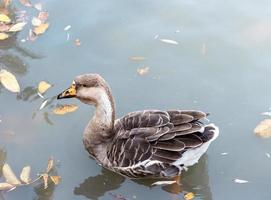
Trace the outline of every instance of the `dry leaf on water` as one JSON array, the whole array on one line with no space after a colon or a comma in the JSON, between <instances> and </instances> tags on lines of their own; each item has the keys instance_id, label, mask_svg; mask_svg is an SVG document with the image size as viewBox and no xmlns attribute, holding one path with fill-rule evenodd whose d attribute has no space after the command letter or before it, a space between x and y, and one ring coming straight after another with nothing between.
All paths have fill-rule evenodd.
<instances>
[{"instance_id":1,"label":"dry leaf on water","mask_svg":"<svg viewBox=\"0 0 271 200\"><path fill-rule=\"evenodd\" d=\"M146 75L149 71L150 68L148 67L141 67L143 68L138 68L137 71L138 74L142 76L142 75Z\"/></svg>"},{"instance_id":2,"label":"dry leaf on water","mask_svg":"<svg viewBox=\"0 0 271 200\"><path fill-rule=\"evenodd\" d=\"M11 27L9 30L9 32L17 32L22 30L23 28L27 23L25 22L20 22L16 24L15 24L12 26Z\"/></svg>"},{"instance_id":3,"label":"dry leaf on water","mask_svg":"<svg viewBox=\"0 0 271 200\"><path fill-rule=\"evenodd\" d=\"M44 189L47 189L48 187L48 176L49 178L48 174L44 173L46 174L42 174L42 176L44 183Z\"/></svg>"},{"instance_id":4,"label":"dry leaf on water","mask_svg":"<svg viewBox=\"0 0 271 200\"><path fill-rule=\"evenodd\" d=\"M51 87L53 86L45 81L41 81L38 86L38 90L40 94L42 94L46 92L50 87Z\"/></svg>"},{"instance_id":5,"label":"dry leaf on water","mask_svg":"<svg viewBox=\"0 0 271 200\"><path fill-rule=\"evenodd\" d=\"M53 110L54 114L61 115L63 115L67 113L73 112L77 110L78 106L71 104L72 105L65 104L67 105L61 105L57 107Z\"/></svg>"},{"instance_id":6,"label":"dry leaf on water","mask_svg":"<svg viewBox=\"0 0 271 200\"><path fill-rule=\"evenodd\" d=\"M45 11L41 11L38 15L38 19L41 20L42 23L46 23L45 22L48 18L49 17L49 13Z\"/></svg>"},{"instance_id":7,"label":"dry leaf on water","mask_svg":"<svg viewBox=\"0 0 271 200\"><path fill-rule=\"evenodd\" d=\"M54 163L54 161L51 157L48 161L46 172L47 173L48 173L52 170Z\"/></svg>"},{"instance_id":8,"label":"dry leaf on water","mask_svg":"<svg viewBox=\"0 0 271 200\"><path fill-rule=\"evenodd\" d=\"M12 25L4 24L0 24L0 32L5 32L9 31L9 30L11 26Z\"/></svg>"},{"instance_id":9,"label":"dry leaf on water","mask_svg":"<svg viewBox=\"0 0 271 200\"><path fill-rule=\"evenodd\" d=\"M35 17L33 17L31 22L33 26L39 26L43 23L42 22L39 18Z\"/></svg>"},{"instance_id":10,"label":"dry leaf on water","mask_svg":"<svg viewBox=\"0 0 271 200\"><path fill-rule=\"evenodd\" d=\"M30 1L28 0L19 0L21 4L22 4L27 7L32 7L32 5Z\"/></svg>"},{"instance_id":11,"label":"dry leaf on water","mask_svg":"<svg viewBox=\"0 0 271 200\"><path fill-rule=\"evenodd\" d=\"M16 187L16 186L13 185L8 183L0 183L0 190L6 190L4 191L10 190Z\"/></svg>"},{"instance_id":12,"label":"dry leaf on water","mask_svg":"<svg viewBox=\"0 0 271 200\"><path fill-rule=\"evenodd\" d=\"M10 167L7 163L5 163L2 168L2 172L4 177L5 177L6 182L13 185L20 185L21 183L15 175Z\"/></svg>"},{"instance_id":13,"label":"dry leaf on water","mask_svg":"<svg viewBox=\"0 0 271 200\"><path fill-rule=\"evenodd\" d=\"M76 46L80 46L81 44L81 43L80 39L76 38L78 39L75 39L75 44Z\"/></svg>"},{"instance_id":14,"label":"dry leaf on water","mask_svg":"<svg viewBox=\"0 0 271 200\"><path fill-rule=\"evenodd\" d=\"M255 134L263 138L269 138L271 135L271 119L266 119L262 121L256 126L256 128L254 130Z\"/></svg>"},{"instance_id":15,"label":"dry leaf on water","mask_svg":"<svg viewBox=\"0 0 271 200\"><path fill-rule=\"evenodd\" d=\"M185 193L184 198L186 200L190 200L194 199L195 196L194 193L190 192L186 194Z\"/></svg>"},{"instance_id":16,"label":"dry leaf on water","mask_svg":"<svg viewBox=\"0 0 271 200\"><path fill-rule=\"evenodd\" d=\"M145 57L139 56L134 56L130 57L130 60L135 61L142 61L146 59Z\"/></svg>"},{"instance_id":17,"label":"dry leaf on water","mask_svg":"<svg viewBox=\"0 0 271 200\"><path fill-rule=\"evenodd\" d=\"M49 27L49 23L46 23L42 24L36 27L34 27L33 32L37 35L43 34L48 28Z\"/></svg>"},{"instance_id":18,"label":"dry leaf on water","mask_svg":"<svg viewBox=\"0 0 271 200\"><path fill-rule=\"evenodd\" d=\"M61 179L61 177L59 176L50 176L50 178L55 185L58 185Z\"/></svg>"},{"instance_id":19,"label":"dry leaf on water","mask_svg":"<svg viewBox=\"0 0 271 200\"><path fill-rule=\"evenodd\" d=\"M168 39L160 39L161 42L168 43L169 44L178 45L178 42L174 40Z\"/></svg>"},{"instance_id":20,"label":"dry leaf on water","mask_svg":"<svg viewBox=\"0 0 271 200\"><path fill-rule=\"evenodd\" d=\"M4 40L10 37L9 36L9 35L5 33L0 33L0 40Z\"/></svg>"},{"instance_id":21,"label":"dry leaf on water","mask_svg":"<svg viewBox=\"0 0 271 200\"><path fill-rule=\"evenodd\" d=\"M5 88L12 92L20 92L20 87L16 78L14 75L6 70L2 69L4 70L0 70L0 81Z\"/></svg>"},{"instance_id":22,"label":"dry leaf on water","mask_svg":"<svg viewBox=\"0 0 271 200\"><path fill-rule=\"evenodd\" d=\"M20 176L21 181L27 184L28 184L32 181L31 180L30 176L31 168L30 166L27 166L23 168L21 173Z\"/></svg>"},{"instance_id":23,"label":"dry leaf on water","mask_svg":"<svg viewBox=\"0 0 271 200\"><path fill-rule=\"evenodd\" d=\"M4 14L0 14L0 22L9 23L11 22L11 20L8 16Z\"/></svg>"}]
</instances>

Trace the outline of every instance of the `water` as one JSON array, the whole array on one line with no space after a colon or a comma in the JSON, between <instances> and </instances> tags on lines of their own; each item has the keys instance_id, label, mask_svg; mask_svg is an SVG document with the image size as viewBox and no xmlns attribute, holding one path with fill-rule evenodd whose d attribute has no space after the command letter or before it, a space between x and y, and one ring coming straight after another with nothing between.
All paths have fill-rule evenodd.
<instances>
[{"instance_id":1,"label":"water","mask_svg":"<svg viewBox=\"0 0 271 200\"><path fill-rule=\"evenodd\" d=\"M53 156L57 162L56 172L63 178L57 187L51 186L44 192L42 185L22 187L11 192L2 194L4 199L113 199L124 197L128 199L182 199L185 192L192 192L196 194L196 199L213 200L240 199L267 199L271 198L270 187L270 173L271 161L265 154L271 151L269 139L260 139L253 134L253 129L264 117L259 114L267 110L271 106L270 83L270 69L271 32L270 1L213 1L182 0L164 1L91 1L87 0L77 1L56 1L50 0L43 3L49 14L50 29L35 42L20 42L27 34L27 28L19 34L1 46L0 62L2 67L14 73L21 85L22 93L17 96L0 87L0 146L6 153L6 160L18 175L23 165L32 165L32 176L46 168L48 158ZM43 100L37 96L35 89L40 80L45 80L55 85L46 93L46 97L52 97L68 87L75 76L79 74L96 72L102 75L110 84L116 101L118 118L131 111L151 108L160 109L178 108L183 109L198 109L211 113L210 119L220 127L220 136L211 146L199 163L182 174L182 187L149 187L148 181L133 181L103 169L93 160L89 158L82 145L82 132L94 110L76 100L67 100L59 102L53 98L51 107L58 103L74 103L80 106L76 112L62 116L54 115L50 106L38 111ZM137 76L137 68L145 66L151 68L146 76ZM178 46L160 42L160 37L180 42ZM234 177L251 181L242 185L233 182ZM130 61L130 56L143 56L147 59L143 61ZM67 33L63 29L70 24L70 41L66 41ZM33 15L32 11L17 4L17 9L26 9L29 16ZM82 41L80 47L73 44L76 37ZM159 34L158 40L153 38ZM229 153L223 156L223 152Z\"/></svg>"}]
</instances>

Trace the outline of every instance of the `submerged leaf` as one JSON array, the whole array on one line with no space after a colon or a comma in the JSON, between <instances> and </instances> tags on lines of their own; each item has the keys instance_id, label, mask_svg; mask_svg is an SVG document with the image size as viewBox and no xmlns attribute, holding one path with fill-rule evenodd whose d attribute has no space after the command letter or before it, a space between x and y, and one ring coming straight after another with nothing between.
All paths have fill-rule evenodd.
<instances>
[{"instance_id":1,"label":"submerged leaf","mask_svg":"<svg viewBox=\"0 0 271 200\"><path fill-rule=\"evenodd\" d=\"M43 34L48 28L49 27L49 23L44 23L34 28L33 32L37 35Z\"/></svg>"},{"instance_id":2,"label":"submerged leaf","mask_svg":"<svg viewBox=\"0 0 271 200\"><path fill-rule=\"evenodd\" d=\"M9 183L3 182L5 183L0 183L0 190L6 190L4 191L10 190L14 188L15 188L15 186Z\"/></svg>"},{"instance_id":3,"label":"submerged leaf","mask_svg":"<svg viewBox=\"0 0 271 200\"><path fill-rule=\"evenodd\" d=\"M271 119L266 119L262 121L256 126L256 128L254 130L255 134L263 138L269 138L271 135Z\"/></svg>"},{"instance_id":4,"label":"submerged leaf","mask_svg":"<svg viewBox=\"0 0 271 200\"><path fill-rule=\"evenodd\" d=\"M21 173L20 176L21 181L27 184L29 184L31 180L30 175L31 167L29 166L27 166L23 168Z\"/></svg>"},{"instance_id":5,"label":"submerged leaf","mask_svg":"<svg viewBox=\"0 0 271 200\"><path fill-rule=\"evenodd\" d=\"M9 36L9 35L5 33L0 33L0 40L4 40L10 37Z\"/></svg>"},{"instance_id":6,"label":"submerged leaf","mask_svg":"<svg viewBox=\"0 0 271 200\"><path fill-rule=\"evenodd\" d=\"M73 112L77 110L78 106L71 104L72 105L65 104L67 105L61 105L57 107L53 110L54 114L61 115L63 115L67 113Z\"/></svg>"},{"instance_id":7,"label":"submerged leaf","mask_svg":"<svg viewBox=\"0 0 271 200\"><path fill-rule=\"evenodd\" d=\"M186 200L191 200L195 197L194 193L190 192L186 194L185 193L184 198Z\"/></svg>"},{"instance_id":8,"label":"submerged leaf","mask_svg":"<svg viewBox=\"0 0 271 200\"><path fill-rule=\"evenodd\" d=\"M50 87L51 87L53 86L45 81L41 81L38 86L38 90L40 94L42 94L46 92Z\"/></svg>"},{"instance_id":9,"label":"submerged leaf","mask_svg":"<svg viewBox=\"0 0 271 200\"><path fill-rule=\"evenodd\" d=\"M12 0L3 0L5 8L6 7L8 7L10 5L11 1Z\"/></svg>"},{"instance_id":10,"label":"submerged leaf","mask_svg":"<svg viewBox=\"0 0 271 200\"><path fill-rule=\"evenodd\" d=\"M11 20L8 16L4 14L0 14L0 22L9 23L11 22Z\"/></svg>"},{"instance_id":11,"label":"submerged leaf","mask_svg":"<svg viewBox=\"0 0 271 200\"><path fill-rule=\"evenodd\" d=\"M9 30L9 32L17 32L22 30L23 28L27 23L25 22L20 22L18 23L13 25Z\"/></svg>"},{"instance_id":12,"label":"submerged leaf","mask_svg":"<svg viewBox=\"0 0 271 200\"><path fill-rule=\"evenodd\" d=\"M20 185L21 183L15 175L10 167L7 163L5 163L2 168L2 172L4 177L5 177L6 182L13 185Z\"/></svg>"},{"instance_id":13,"label":"submerged leaf","mask_svg":"<svg viewBox=\"0 0 271 200\"><path fill-rule=\"evenodd\" d=\"M60 181L61 177L59 176L50 176L50 178L55 185L58 185Z\"/></svg>"},{"instance_id":14,"label":"submerged leaf","mask_svg":"<svg viewBox=\"0 0 271 200\"><path fill-rule=\"evenodd\" d=\"M6 70L2 69L1 71L0 69L0 81L5 88L12 92L20 92L20 87L16 78L14 75Z\"/></svg>"}]
</instances>

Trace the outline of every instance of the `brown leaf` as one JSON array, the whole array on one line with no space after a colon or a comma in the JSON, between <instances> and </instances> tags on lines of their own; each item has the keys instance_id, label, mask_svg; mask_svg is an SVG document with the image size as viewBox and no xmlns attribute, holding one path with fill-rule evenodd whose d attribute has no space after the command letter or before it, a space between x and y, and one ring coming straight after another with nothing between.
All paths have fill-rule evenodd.
<instances>
[{"instance_id":1,"label":"brown leaf","mask_svg":"<svg viewBox=\"0 0 271 200\"><path fill-rule=\"evenodd\" d=\"M23 168L21 173L20 176L21 181L27 184L28 184L32 181L31 180L30 176L31 168L30 166L27 166Z\"/></svg>"},{"instance_id":2,"label":"brown leaf","mask_svg":"<svg viewBox=\"0 0 271 200\"><path fill-rule=\"evenodd\" d=\"M11 25L5 24L0 24L0 32L8 32L9 28L10 30Z\"/></svg>"},{"instance_id":3,"label":"brown leaf","mask_svg":"<svg viewBox=\"0 0 271 200\"><path fill-rule=\"evenodd\" d=\"M77 110L78 106L71 104L72 105L65 104L67 105L60 105L53 110L54 114L61 115L63 115L67 113L73 112Z\"/></svg>"},{"instance_id":4,"label":"brown leaf","mask_svg":"<svg viewBox=\"0 0 271 200\"><path fill-rule=\"evenodd\" d=\"M256 128L254 130L255 134L263 138L269 138L271 135L271 119L266 119L262 121L256 126Z\"/></svg>"},{"instance_id":5,"label":"brown leaf","mask_svg":"<svg viewBox=\"0 0 271 200\"><path fill-rule=\"evenodd\" d=\"M45 11L41 11L38 15L38 19L41 20L42 23L46 23L45 22L48 18L49 17L49 13Z\"/></svg>"},{"instance_id":6,"label":"brown leaf","mask_svg":"<svg viewBox=\"0 0 271 200\"><path fill-rule=\"evenodd\" d=\"M3 182L5 183L0 183L0 190L6 190L4 191L9 190L10 190L16 187L16 186L13 185L9 183L7 183Z\"/></svg>"},{"instance_id":7,"label":"brown leaf","mask_svg":"<svg viewBox=\"0 0 271 200\"><path fill-rule=\"evenodd\" d=\"M147 74L148 72L149 74L149 69L151 68L147 67L141 67L143 68L138 68L137 71L138 74L142 76Z\"/></svg>"},{"instance_id":8,"label":"brown leaf","mask_svg":"<svg viewBox=\"0 0 271 200\"><path fill-rule=\"evenodd\" d=\"M42 173L42 177L44 182L44 189L47 189L48 187L48 177L49 177L47 173L43 174Z\"/></svg>"},{"instance_id":9,"label":"brown leaf","mask_svg":"<svg viewBox=\"0 0 271 200\"><path fill-rule=\"evenodd\" d=\"M59 176L50 176L51 179L54 184L57 185L59 184L61 177Z\"/></svg>"},{"instance_id":10,"label":"brown leaf","mask_svg":"<svg viewBox=\"0 0 271 200\"><path fill-rule=\"evenodd\" d=\"M32 5L30 1L28 0L19 0L21 4L22 4L27 7L32 7Z\"/></svg>"},{"instance_id":11,"label":"brown leaf","mask_svg":"<svg viewBox=\"0 0 271 200\"><path fill-rule=\"evenodd\" d=\"M6 70L2 69L1 71L0 69L0 81L5 88L12 92L20 92L20 87L16 78L14 75Z\"/></svg>"},{"instance_id":12,"label":"brown leaf","mask_svg":"<svg viewBox=\"0 0 271 200\"><path fill-rule=\"evenodd\" d=\"M53 167L54 163L54 161L51 157L48 161L46 172L47 173L49 173Z\"/></svg>"},{"instance_id":13,"label":"brown leaf","mask_svg":"<svg viewBox=\"0 0 271 200\"><path fill-rule=\"evenodd\" d=\"M37 35L43 34L48 28L49 27L49 23L46 23L42 24L36 27L34 27L33 32Z\"/></svg>"},{"instance_id":14,"label":"brown leaf","mask_svg":"<svg viewBox=\"0 0 271 200\"><path fill-rule=\"evenodd\" d=\"M13 185L20 185L21 183L17 178L10 167L7 163L5 163L2 168L2 172L4 177L5 177L6 182Z\"/></svg>"}]
</instances>

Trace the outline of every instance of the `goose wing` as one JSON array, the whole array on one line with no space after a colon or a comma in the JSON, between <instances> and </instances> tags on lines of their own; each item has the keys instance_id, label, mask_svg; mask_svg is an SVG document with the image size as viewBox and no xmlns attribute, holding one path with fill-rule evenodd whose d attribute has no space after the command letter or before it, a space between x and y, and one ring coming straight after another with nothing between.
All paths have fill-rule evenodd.
<instances>
[{"instance_id":1,"label":"goose wing","mask_svg":"<svg viewBox=\"0 0 271 200\"><path fill-rule=\"evenodd\" d=\"M206 113L199 111L188 111L174 110L170 111L150 110L146 111L142 111L132 112L120 119L116 120L114 130L116 135L111 144L108 148L107 155L112 165L121 168L127 168L135 166L140 163L144 163L144 161L155 161L169 164L178 160L187 149L197 147L201 145L211 138L202 134L202 130L204 126L199 120L206 117Z\"/></svg>"}]
</instances>

